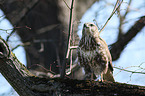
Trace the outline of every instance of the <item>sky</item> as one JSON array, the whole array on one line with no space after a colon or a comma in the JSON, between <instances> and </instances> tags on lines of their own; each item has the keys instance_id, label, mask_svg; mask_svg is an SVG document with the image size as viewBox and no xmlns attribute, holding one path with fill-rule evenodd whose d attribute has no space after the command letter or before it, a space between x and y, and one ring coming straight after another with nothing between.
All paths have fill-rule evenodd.
<instances>
[{"instance_id":1,"label":"sky","mask_svg":"<svg viewBox=\"0 0 145 96\"><path fill-rule=\"evenodd\" d=\"M145 50L145 29L144 27L130 43L129 41L129 43L123 51L119 59L118 60L113 62L113 66L117 67L122 68L133 71L145 72L145 56L144 58ZM97 2L90 8L88 10L84 15L80 21L82 21L81 22L78 28L79 29L78 32L80 39L81 37L81 33L83 25L86 22L94 22L93 20L95 19L100 27L102 27L110 15L112 11L116 0L107 0L107 2L103 1L99 3ZM145 16L145 0L132 0L132 3L130 7L131 12L127 15L126 22L128 22L123 25L123 31L126 32L141 16ZM145 82L144 77L145 79L145 74L133 74L128 72L117 70L119 69L114 68L114 70L113 74L116 82L118 82L132 84L138 85L145 86ZM105 28L103 32L101 32L101 36L106 42L109 45L115 42L117 38L118 30L118 24L119 26L117 14L115 14L111 19L108 24ZM0 31L0 36L2 36L5 40L6 38L12 30L11 30L13 27L9 22L8 20L4 18L3 13L4 12L0 11L0 29L5 29ZM0 96L8 96L3 94L6 94L8 91L9 93L12 89L11 87L2 75L0 73ZM23 47L19 47L13 51L17 57L22 63L26 65L26 59L25 52ZM17 34L13 34L10 39L9 45L11 49L15 47L16 45L21 43L19 36ZM126 7L128 3L128 0L124 0L121 7L121 13L123 14L125 11ZM9 94L9 96L16 96L16 94ZM9 30L7 32L5 31L4 30ZM139 66L140 64L140 67L136 67Z\"/></svg>"}]
</instances>

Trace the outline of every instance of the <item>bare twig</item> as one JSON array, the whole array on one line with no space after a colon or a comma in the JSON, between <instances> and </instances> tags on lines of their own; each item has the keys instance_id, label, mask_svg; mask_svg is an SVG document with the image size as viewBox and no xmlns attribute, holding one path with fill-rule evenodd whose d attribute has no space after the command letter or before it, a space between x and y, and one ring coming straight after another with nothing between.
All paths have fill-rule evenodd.
<instances>
[{"instance_id":1,"label":"bare twig","mask_svg":"<svg viewBox=\"0 0 145 96\"><path fill-rule=\"evenodd\" d=\"M73 11L74 1L76 0L72 0L72 3L70 11L70 18L69 25L69 29L68 33L69 31L68 38L69 42L68 40L68 46L66 58L70 57L69 56L70 48L71 37L72 31L72 21Z\"/></svg>"},{"instance_id":2,"label":"bare twig","mask_svg":"<svg viewBox=\"0 0 145 96\"><path fill-rule=\"evenodd\" d=\"M126 11L124 15L124 19L125 18L129 11L129 10L132 0L129 0L129 3L127 7Z\"/></svg>"},{"instance_id":3,"label":"bare twig","mask_svg":"<svg viewBox=\"0 0 145 96\"><path fill-rule=\"evenodd\" d=\"M135 72L141 69L144 70L145 70L145 68L141 67L141 64L142 66L145 62L142 63L138 66L131 66L127 68L136 67L140 68L133 71ZM132 78L131 78L133 74L132 72L129 77L130 77L130 80L126 82L129 83L130 82ZM141 70L140 72L142 72Z\"/></svg>"},{"instance_id":4,"label":"bare twig","mask_svg":"<svg viewBox=\"0 0 145 96\"><path fill-rule=\"evenodd\" d=\"M72 46L68 47L71 49L75 49L79 46Z\"/></svg>"},{"instance_id":5,"label":"bare twig","mask_svg":"<svg viewBox=\"0 0 145 96\"><path fill-rule=\"evenodd\" d=\"M46 71L52 73L54 75L56 75L56 73L52 71L51 72L51 67L49 70L42 66L43 65L38 64L34 64L32 65L28 68L29 70L34 66L38 66L42 68Z\"/></svg>"},{"instance_id":6,"label":"bare twig","mask_svg":"<svg viewBox=\"0 0 145 96\"><path fill-rule=\"evenodd\" d=\"M60 60L58 47L56 47L56 54L58 66L61 66L61 64ZM59 67L59 72L61 72L61 67ZM57 45L55 44L54 42L55 46Z\"/></svg>"},{"instance_id":7,"label":"bare twig","mask_svg":"<svg viewBox=\"0 0 145 96\"><path fill-rule=\"evenodd\" d=\"M123 33L123 28L122 28L124 23L126 22L124 22L127 14L128 14L131 3L132 0L130 0L125 13L123 16L120 12L120 10L117 10L119 19L120 20L119 25L119 31L118 38L119 38L123 35L124 31ZM119 7L119 9L120 9L120 8Z\"/></svg>"},{"instance_id":8,"label":"bare twig","mask_svg":"<svg viewBox=\"0 0 145 96\"><path fill-rule=\"evenodd\" d=\"M69 73L66 74L70 74L72 69L72 62L73 64L72 59L72 49L70 52L70 68L68 69L70 69Z\"/></svg>"},{"instance_id":9,"label":"bare twig","mask_svg":"<svg viewBox=\"0 0 145 96\"><path fill-rule=\"evenodd\" d=\"M71 10L71 9L65 0L63 0L67 7Z\"/></svg>"},{"instance_id":10,"label":"bare twig","mask_svg":"<svg viewBox=\"0 0 145 96\"><path fill-rule=\"evenodd\" d=\"M71 35L70 33L70 39L72 42L70 42L71 44L71 46L69 46L70 50L70 73L71 73L73 62L73 52L72 48L73 50L72 46L74 46L74 42L73 42L75 40L74 35L73 31L74 33L73 29L74 27L74 23L73 21L72 28L71 34L72 33ZM77 45L77 47L78 47L78 46ZM66 74L67 74L67 73L66 72Z\"/></svg>"},{"instance_id":11,"label":"bare twig","mask_svg":"<svg viewBox=\"0 0 145 96\"><path fill-rule=\"evenodd\" d=\"M5 31L8 35L9 33L7 32L14 29L0 29L1 31Z\"/></svg>"},{"instance_id":12,"label":"bare twig","mask_svg":"<svg viewBox=\"0 0 145 96\"><path fill-rule=\"evenodd\" d=\"M10 37L11 35L12 37L12 35L15 31L15 29L13 29L11 33L7 36L7 37L6 41L7 43Z\"/></svg>"},{"instance_id":13,"label":"bare twig","mask_svg":"<svg viewBox=\"0 0 145 96\"><path fill-rule=\"evenodd\" d=\"M31 30L31 28L27 26L22 26L20 27L13 27L15 28L11 29L12 31L11 32L7 37L6 42L8 42L10 37L11 37L14 32L16 32L16 29L22 28L26 28Z\"/></svg>"},{"instance_id":14,"label":"bare twig","mask_svg":"<svg viewBox=\"0 0 145 96\"><path fill-rule=\"evenodd\" d=\"M5 15L1 15L0 18L5 17Z\"/></svg>"},{"instance_id":15,"label":"bare twig","mask_svg":"<svg viewBox=\"0 0 145 96\"><path fill-rule=\"evenodd\" d=\"M100 29L100 28L96 20L95 19L93 20L98 28L99 31Z\"/></svg>"},{"instance_id":16,"label":"bare twig","mask_svg":"<svg viewBox=\"0 0 145 96\"><path fill-rule=\"evenodd\" d=\"M21 46L26 46L32 44L29 42L24 42L26 43L19 44L13 48L12 48L11 52L12 51Z\"/></svg>"},{"instance_id":17,"label":"bare twig","mask_svg":"<svg viewBox=\"0 0 145 96\"><path fill-rule=\"evenodd\" d=\"M112 12L110 16L100 31L100 34L104 29L105 27L108 23L114 14L118 9L123 1L124 0L121 0L121 2L118 0L117 1ZM118 6L118 4L119 4L119 5Z\"/></svg>"},{"instance_id":18,"label":"bare twig","mask_svg":"<svg viewBox=\"0 0 145 96\"><path fill-rule=\"evenodd\" d=\"M32 0L32 2L28 4L27 5L27 6L23 8L19 13L17 9L16 12L12 12L12 15L16 16L15 17L15 19L11 19L12 21L11 22L15 25L17 26L19 23L19 22L23 20L25 16L27 16L28 13L38 4L40 0ZM11 35L12 37L12 34L16 31L14 30L18 27L14 28L13 29L12 31L7 37L6 41L7 43L10 37ZM29 27L25 26L25 28L31 29ZM14 14L17 13L17 15Z\"/></svg>"},{"instance_id":19,"label":"bare twig","mask_svg":"<svg viewBox=\"0 0 145 96\"><path fill-rule=\"evenodd\" d=\"M134 71L132 71L126 69L130 67L125 68L113 67L120 70L121 70L121 71L117 73L117 74L121 72L122 71L124 71L134 73L145 74L145 72L136 72L136 70ZM133 67L140 67L138 66L130 66ZM142 68L141 67L141 69L142 69ZM145 69L144 68L144 70L145 70Z\"/></svg>"},{"instance_id":20,"label":"bare twig","mask_svg":"<svg viewBox=\"0 0 145 96\"><path fill-rule=\"evenodd\" d=\"M70 39L71 41L70 37L72 32L72 23L73 11L74 1L76 0L72 0L70 12L70 17L69 24L68 37L67 41L68 39L67 44L68 46L66 48L66 53L65 51L66 55L65 53L65 58L62 65L61 76L61 78L64 78L65 74L65 72L66 64L65 64L69 56L70 48Z\"/></svg>"}]
</instances>

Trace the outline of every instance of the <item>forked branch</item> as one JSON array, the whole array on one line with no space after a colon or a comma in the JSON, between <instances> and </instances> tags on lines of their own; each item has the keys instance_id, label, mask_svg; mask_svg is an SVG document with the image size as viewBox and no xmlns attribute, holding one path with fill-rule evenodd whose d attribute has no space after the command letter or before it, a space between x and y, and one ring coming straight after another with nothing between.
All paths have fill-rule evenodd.
<instances>
[{"instance_id":1,"label":"forked branch","mask_svg":"<svg viewBox=\"0 0 145 96\"><path fill-rule=\"evenodd\" d=\"M67 59L69 58L70 48L70 44L72 31L72 26L73 12L74 4L75 0L72 0L70 11L70 15L69 24L68 37L67 41L68 39L67 44L69 46L66 47L65 58L62 65L61 76L61 78L64 78L65 74L66 64Z\"/></svg>"},{"instance_id":2,"label":"forked branch","mask_svg":"<svg viewBox=\"0 0 145 96\"><path fill-rule=\"evenodd\" d=\"M110 16L104 25L99 32L101 33L104 29L114 14L120 7L122 2L124 1L122 0L121 1L120 3L120 0L117 0L117 1L112 12Z\"/></svg>"}]
</instances>

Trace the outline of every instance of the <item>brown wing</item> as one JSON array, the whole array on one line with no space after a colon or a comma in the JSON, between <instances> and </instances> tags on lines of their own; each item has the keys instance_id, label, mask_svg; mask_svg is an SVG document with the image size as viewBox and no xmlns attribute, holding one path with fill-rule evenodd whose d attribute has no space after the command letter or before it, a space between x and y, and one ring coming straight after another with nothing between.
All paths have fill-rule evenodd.
<instances>
[{"instance_id":1,"label":"brown wing","mask_svg":"<svg viewBox=\"0 0 145 96\"><path fill-rule=\"evenodd\" d=\"M102 38L100 38L101 42L101 45L102 43L105 47L107 56L108 56L108 69L106 74L103 74L103 80L111 81L114 82L115 81L113 75L113 71L112 58L110 52L106 43Z\"/></svg>"}]
</instances>

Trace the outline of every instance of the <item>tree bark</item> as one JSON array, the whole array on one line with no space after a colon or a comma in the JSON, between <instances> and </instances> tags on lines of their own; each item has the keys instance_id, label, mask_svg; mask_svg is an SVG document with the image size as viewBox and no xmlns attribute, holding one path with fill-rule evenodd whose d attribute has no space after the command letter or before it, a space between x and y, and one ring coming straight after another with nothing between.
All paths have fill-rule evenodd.
<instances>
[{"instance_id":1,"label":"tree bark","mask_svg":"<svg viewBox=\"0 0 145 96\"><path fill-rule=\"evenodd\" d=\"M20 63L16 57L10 50L8 47L7 43L0 37L0 71L2 74L13 87L17 92L20 96L59 96L57 95L66 96L88 96L92 95L91 96L118 95L126 96L127 95L133 96L134 95L145 95L145 87L141 86L126 84L115 82L106 82L108 81L103 82L84 80L63 79L57 78L48 78L50 77L43 78L37 77L30 73L24 65Z\"/></svg>"}]
</instances>

